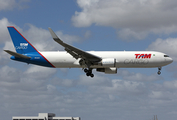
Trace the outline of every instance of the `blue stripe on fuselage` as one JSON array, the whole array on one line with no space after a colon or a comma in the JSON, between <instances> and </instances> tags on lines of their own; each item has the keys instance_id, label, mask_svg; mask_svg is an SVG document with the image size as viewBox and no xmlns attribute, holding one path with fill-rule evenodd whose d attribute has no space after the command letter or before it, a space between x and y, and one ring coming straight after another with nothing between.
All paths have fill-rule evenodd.
<instances>
[{"instance_id":1,"label":"blue stripe on fuselage","mask_svg":"<svg viewBox=\"0 0 177 120\"><path fill-rule=\"evenodd\" d=\"M37 52L30 52L32 53L22 54L32 58L29 59L19 58L12 56L11 57L12 60L23 62L30 64L32 64L48 67L54 67L45 59Z\"/></svg>"}]
</instances>

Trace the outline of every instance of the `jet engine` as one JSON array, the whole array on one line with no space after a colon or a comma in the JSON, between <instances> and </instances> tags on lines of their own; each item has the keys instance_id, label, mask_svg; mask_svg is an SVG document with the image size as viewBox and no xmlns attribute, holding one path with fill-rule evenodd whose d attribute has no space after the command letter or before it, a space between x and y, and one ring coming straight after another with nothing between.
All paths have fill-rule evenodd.
<instances>
[{"instance_id":1,"label":"jet engine","mask_svg":"<svg viewBox=\"0 0 177 120\"><path fill-rule=\"evenodd\" d=\"M101 72L105 72L105 74L116 74L117 72L117 68L113 67L109 68L97 68L96 71Z\"/></svg>"},{"instance_id":2,"label":"jet engine","mask_svg":"<svg viewBox=\"0 0 177 120\"><path fill-rule=\"evenodd\" d=\"M100 61L101 66L106 67L115 67L116 65L116 59L114 58L104 58L106 59L102 59L101 63Z\"/></svg>"}]
</instances>

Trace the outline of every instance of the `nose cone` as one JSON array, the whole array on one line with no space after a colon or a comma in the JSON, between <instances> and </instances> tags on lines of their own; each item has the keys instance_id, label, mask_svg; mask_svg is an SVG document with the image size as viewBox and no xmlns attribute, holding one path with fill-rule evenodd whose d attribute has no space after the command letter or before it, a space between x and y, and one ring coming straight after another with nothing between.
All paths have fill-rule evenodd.
<instances>
[{"instance_id":1,"label":"nose cone","mask_svg":"<svg viewBox=\"0 0 177 120\"><path fill-rule=\"evenodd\" d=\"M169 57L167 59L166 57L166 62L169 64L173 62L173 59Z\"/></svg>"}]
</instances>

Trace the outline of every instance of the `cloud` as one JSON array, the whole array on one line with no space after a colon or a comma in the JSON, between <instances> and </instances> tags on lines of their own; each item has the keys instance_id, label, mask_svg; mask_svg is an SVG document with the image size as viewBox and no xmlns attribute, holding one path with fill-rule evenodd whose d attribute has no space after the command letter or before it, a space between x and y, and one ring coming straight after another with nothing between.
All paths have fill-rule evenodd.
<instances>
[{"instance_id":1,"label":"cloud","mask_svg":"<svg viewBox=\"0 0 177 120\"><path fill-rule=\"evenodd\" d=\"M168 1L164 0L133 0L135 1L127 0L112 0L108 1L104 0L87 0L83 1L81 0L77 0L77 2L81 10L80 12L76 11L72 18L73 25L77 27L87 27L92 25L93 24L101 26L110 26L116 29L119 37L123 39L129 39L131 36L132 38L140 40L144 38L149 34L151 33L158 34L168 34L177 32L177 23L176 19L177 19L176 15L177 9L176 4L177 6L177 2L173 0Z\"/></svg>"},{"instance_id":2,"label":"cloud","mask_svg":"<svg viewBox=\"0 0 177 120\"><path fill-rule=\"evenodd\" d=\"M5 80L3 81L8 82L16 82L16 80L19 81L20 77L19 76L21 75L19 75L21 72L14 68L7 66L3 66L1 69L0 75L1 77L1 81Z\"/></svg>"},{"instance_id":3,"label":"cloud","mask_svg":"<svg viewBox=\"0 0 177 120\"><path fill-rule=\"evenodd\" d=\"M91 35L91 31L86 31L84 35L84 39L85 37L86 39L90 38Z\"/></svg>"},{"instance_id":4,"label":"cloud","mask_svg":"<svg viewBox=\"0 0 177 120\"><path fill-rule=\"evenodd\" d=\"M58 50L63 50L63 47L57 43L53 40L49 31L50 30L43 29L41 28L37 28L36 26L29 24L28 23L29 29L26 31L24 31L24 35L29 41L30 42L40 51L44 51L45 49L45 51ZM65 34L60 31L55 31L55 32L58 36L61 39L65 42L69 44L71 44L73 42L78 42L80 39L80 37L73 35L71 35Z\"/></svg>"},{"instance_id":5,"label":"cloud","mask_svg":"<svg viewBox=\"0 0 177 120\"><path fill-rule=\"evenodd\" d=\"M169 114L175 113L175 112L176 96L176 80L172 81L162 82L155 83L141 80L132 80L124 78L127 75L130 76L130 74L135 75L139 73L131 73L127 71L123 71L119 76L123 78L117 79L112 79L101 73L96 73L94 78L91 78L84 75L69 79L65 79L57 77L56 69L45 68L32 65L23 70L16 68L5 66L0 69L1 76L0 87L1 94L0 102L4 104L0 107L4 110L2 111L0 108L0 115L7 114L15 116L31 115L35 115L40 112L48 112L59 113L63 116L79 116L83 119L84 118L87 120L92 119L112 117L113 119L117 119L117 115L118 116L123 119L131 119L135 120L138 118L142 118L142 120L144 116L148 117L155 114L152 113L161 114L164 119L168 110ZM159 108L162 104L166 109L161 109L159 112ZM147 114L147 111L151 111L151 113ZM136 116L132 116L132 114L136 114ZM124 115L126 113L130 116ZM91 114L93 116L87 116ZM134 77L140 78L136 76Z\"/></svg>"},{"instance_id":6,"label":"cloud","mask_svg":"<svg viewBox=\"0 0 177 120\"><path fill-rule=\"evenodd\" d=\"M144 89L145 90L144 86L145 87L144 83L133 81L127 81L118 79L114 79L109 81L111 82L106 86L94 86L90 87L91 92L92 91L94 91L98 94L107 94L112 96L113 97L114 95L115 99L117 95L118 96L120 97L128 95L130 97L132 95L144 94L145 93Z\"/></svg>"},{"instance_id":7,"label":"cloud","mask_svg":"<svg viewBox=\"0 0 177 120\"><path fill-rule=\"evenodd\" d=\"M169 119L169 114L171 118L176 118L176 109L177 99L176 95L177 91L176 86L177 82L176 80L166 81L157 81L163 79L155 74L149 75L134 72L130 72L126 70L119 70L118 75L110 76L109 77L103 73L96 73L94 78L87 77L83 72L81 75L69 78L68 76L62 77L58 74L57 69L46 68L33 65L22 65L18 66L11 62L0 67L0 101L1 105L0 114L2 117L11 119L11 116L24 116L35 115L40 112L51 112L65 116L79 116L83 119L87 120L92 119L105 119L109 118L116 119L119 117L120 120L129 119L135 120L147 118L151 119L154 114L158 114L162 119ZM53 41L48 30L31 25L28 24L29 28L25 30L17 26L19 31L40 50L50 50L61 49L57 43ZM71 44L77 40L78 36L65 34L60 31L56 31L57 35L63 40ZM2 33L3 38L7 38L7 41L4 39L1 42L2 48L10 49L11 40L7 32ZM161 43L171 46L173 44L175 44L175 40L169 40L169 44L166 40L161 40L157 45ZM4 21L5 25L11 23L5 18L0 20L0 21ZM89 0L87 7L91 6ZM5 54L0 54L0 56L6 59L3 55ZM1 30L6 28L6 26L0 29ZM151 47L155 48L156 46Z\"/></svg>"},{"instance_id":8,"label":"cloud","mask_svg":"<svg viewBox=\"0 0 177 120\"><path fill-rule=\"evenodd\" d=\"M144 32L136 32L128 28L124 28L126 29L123 29L119 31L117 31L117 35L118 33L117 37L119 37L125 40L129 41L133 41L135 37L137 40L141 40L147 36L147 32L143 31Z\"/></svg>"},{"instance_id":9,"label":"cloud","mask_svg":"<svg viewBox=\"0 0 177 120\"><path fill-rule=\"evenodd\" d=\"M157 40L153 42L148 46L147 50L150 50L159 51L163 52L167 54L171 57L176 61L177 59L177 55L175 51L177 51L177 46L176 48L177 44L177 38L169 38L162 40L164 39L159 38L157 39L155 39Z\"/></svg>"},{"instance_id":10,"label":"cloud","mask_svg":"<svg viewBox=\"0 0 177 120\"><path fill-rule=\"evenodd\" d=\"M94 85L95 86L100 85L105 86L106 84L106 86L110 84L108 81L109 81L109 79L99 75L99 74L94 77L94 79L93 79L89 77L88 77L84 74L85 75L81 75L79 80L79 84L82 85Z\"/></svg>"},{"instance_id":11,"label":"cloud","mask_svg":"<svg viewBox=\"0 0 177 120\"><path fill-rule=\"evenodd\" d=\"M139 73L131 72L124 70L119 70L118 75L122 75L123 79L127 80L136 81L155 81L163 79L163 78L155 73L155 74L148 75Z\"/></svg>"},{"instance_id":12,"label":"cloud","mask_svg":"<svg viewBox=\"0 0 177 120\"><path fill-rule=\"evenodd\" d=\"M15 0L14 1L8 0L0 0L0 10L7 10L12 9L15 5Z\"/></svg>"},{"instance_id":13,"label":"cloud","mask_svg":"<svg viewBox=\"0 0 177 120\"><path fill-rule=\"evenodd\" d=\"M1 25L0 33L1 39L0 40L0 44L1 44L7 41L10 41L10 37L7 29L7 26L11 26L12 25L13 27L14 24L10 22L9 22L7 18L2 18L0 21L0 27Z\"/></svg>"},{"instance_id":14,"label":"cloud","mask_svg":"<svg viewBox=\"0 0 177 120\"><path fill-rule=\"evenodd\" d=\"M177 89L177 80L173 80L175 81L166 81L164 82L164 86L168 89Z\"/></svg>"},{"instance_id":15,"label":"cloud","mask_svg":"<svg viewBox=\"0 0 177 120\"><path fill-rule=\"evenodd\" d=\"M13 0L0 0L0 11L5 10L11 10L15 8L23 9L27 7L27 6L22 3L27 2L30 0L25 0L21 1L21 0L20 1L16 0L11 1Z\"/></svg>"},{"instance_id":16,"label":"cloud","mask_svg":"<svg viewBox=\"0 0 177 120\"><path fill-rule=\"evenodd\" d=\"M2 18L0 21L0 26L1 26L0 30L0 34L1 38L0 41L0 45L4 47L1 47L0 50L0 65L2 65L8 62L9 61L9 57L11 56L7 55L7 53L2 50L8 50L6 49L14 51L14 47L13 45L7 29L7 26L15 25L14 26L16 25L11 22L9 22L7 18Z\"/></svg>"},{"instance_id":17,"label":"cloud","mask_svg":"<svg viewBox=\"0 0 177 120\"><path fill-rule=\"evenodd\" d=\"M56 69L52 68L50 68L39 66L34 65L30 66L24 74L27 76L25 77L36 79L45 79L49 77L50 77L56 73Z\"/></svg>"}]
</instances>

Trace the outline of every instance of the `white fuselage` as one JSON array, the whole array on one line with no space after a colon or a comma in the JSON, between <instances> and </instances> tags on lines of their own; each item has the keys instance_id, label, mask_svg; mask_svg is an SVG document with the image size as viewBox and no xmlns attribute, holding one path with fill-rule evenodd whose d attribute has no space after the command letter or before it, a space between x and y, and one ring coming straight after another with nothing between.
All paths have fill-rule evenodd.
<instances>
[{"instance_id":1,"label":"white fuselage","mask_svg":"<svg viewBox=\"0 0 177 120\"><path fill-rule=\"evenodd\" d=\"M171 58L165 54L160 52L150 51L86 51L103 59L110 58L114 58L116 62L115 67L118 68L144 68L161 67L169 64L173 61L172 58ZM80 65L79 62L68 53L64 51L58 51L54 52L40 52L51 64L57 68L81 68L84 67ZM104 68L106 67L101 65L92 65L91 68ZM112 67L110 66L106 66L107 67Z\"/></svg>"}]
</instances>

